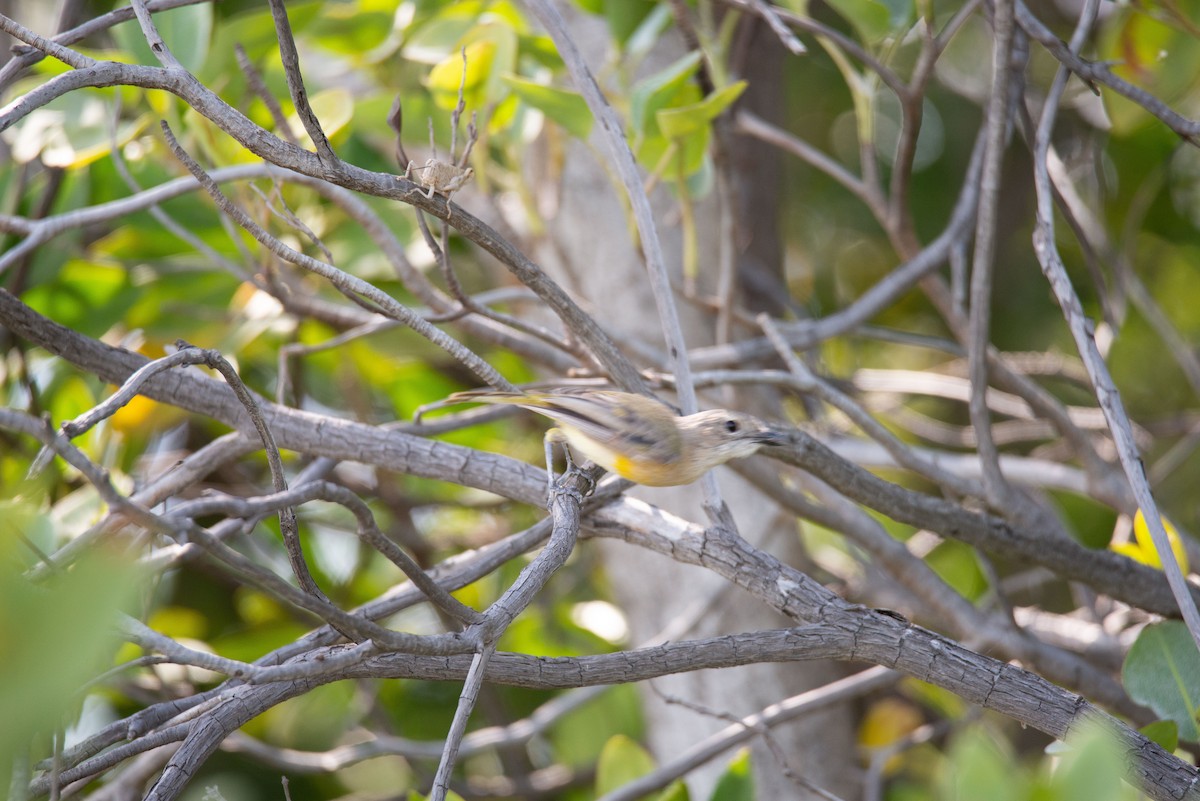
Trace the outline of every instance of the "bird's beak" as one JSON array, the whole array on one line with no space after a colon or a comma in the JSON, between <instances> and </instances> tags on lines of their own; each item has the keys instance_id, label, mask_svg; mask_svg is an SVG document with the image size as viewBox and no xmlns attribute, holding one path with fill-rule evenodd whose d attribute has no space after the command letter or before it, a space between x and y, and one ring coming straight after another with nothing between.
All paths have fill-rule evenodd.
<instances>
[{"instance_id":1,"label":"bird's beak","mask_svg":"<svg viewBox=\"0 0 1200 801\"><path fill-rule=\"evenodd\" d=\"M769 427L765 427L764 429L756 434L756 441L763 445L777 446L786 444L790 440L790 436L786 431Z\"/></svg>"}]
</instances>

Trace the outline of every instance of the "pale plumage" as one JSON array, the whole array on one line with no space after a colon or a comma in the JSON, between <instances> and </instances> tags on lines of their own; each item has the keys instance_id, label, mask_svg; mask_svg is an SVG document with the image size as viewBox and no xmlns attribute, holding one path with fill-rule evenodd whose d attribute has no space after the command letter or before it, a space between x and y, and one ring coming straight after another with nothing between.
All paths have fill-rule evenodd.
<instances>
[{"instance_id":1,"label":"pale plumage","mask_svg":"<svg viewBox=\"0 0 1200 801\"><path fill-rule=\"evenodd\" d=\"M762 446L782 443L785 436L751 415L725 410L710 410L683 417L661 401L631 393L585 388L563 388L526 393L511 393L483 390L455 393L447 399L451 402L474 402L517 405L552 419L558 426L546 436L567 443L572 449L608 470L640 484L669 487L694 482L708 470L731 459L752 455Z\"/></svg>"}]
</instances>

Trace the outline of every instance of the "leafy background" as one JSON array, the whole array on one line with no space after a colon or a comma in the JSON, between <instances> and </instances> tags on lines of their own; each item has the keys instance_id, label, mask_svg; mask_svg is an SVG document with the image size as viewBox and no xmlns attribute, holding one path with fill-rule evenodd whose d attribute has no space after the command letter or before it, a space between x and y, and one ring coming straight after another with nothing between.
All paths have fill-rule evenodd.
<instances>
[{"instance_id":1,"label":"leafy background","mask_svg":"<svg viewBox=\"0 0 1200 801\"><path fill-rule=\"evenodd\" d=\"M90 687L85 679L139 654L105 633L109 609L122 608L169 636L247 661L306 632L311 622L200 564L140 580L124 553L105 554L41 588L28 587L19 574L94 523L104 508L93 489L59 461L29 477L37 447L28 439L0 432L0 495L5 575L0 578L0 652L21 657L0 660L0 707L9 711L0 753L45 757L60 725L68 742L106 720L129 714L162 690L161 674L143 667ZM479 188L506 197L542 226L519 165L532 138L587 138L593 126L551 43L509 2L289 2L314 106L340 156L367 169L398 172L387 115L395 96L403 97L406 147L422 151L431 119L443 153L467 54L464 96L468 110L486 110L473 163ZM1200 522L1193 427L1196 391L1154 333L1157 314L1192 344L1200 331L1200 287L1193 268L1200 250L1200 155L1128 101L1075 84L1061 150L1070 168L1087 174L1088 199L1159 307L1141 309L1120 291L1121 275L1103 272L1067 238L1060 243L1089 313L1111 340L1109 362L1134 419L1155 436L1146 455L1159 498L1186 540ZM193 192L162 204L211 254L171 234L147 211L63 232L5 276L5 287L60 324L155 357L180 339L227 354L252 390L275 396L282 348L321 343L338 333L318 321L295 322L213 258L266 266L248 238L227 228L208 199ZM8 214L60 213L125 197L131 192L109 150L114 136L133 181L146 188L182 174L158 135L157 119L167 119L190 150L221 166L255 160L180 102L159 92L114 88L69 94L4 133L10 159L0 161L0 203ZM956 737L936 737L889 760L889 798L1108 798L1061 786L1073 772L1095 776L1104 763L1065 762L1054 779L1034 762L1042 743L1001 720L977 716L937 691L909 682L863 709L861 733L865 756L932 721L955 721ZM729 77L707 97L696 86L696 53L650 76L637 69L672 23L667 6L638 0L591 0L578 6L607 21L613 53L601 71L643 167L684 200L712 192L711 122L737 100L745 85ZM896 263L892 247L863 206L827 177L792 161L786 172L787 281L794 303L815 316L840 308L878 281ZM410 418L419 406L473 384L458 366L410 332L395 329L292 359L294 400L373 423ZM274 747L319 751L352 740L367 722L412 739L438 740L450 725L457 685L408 681L333 684L271 709L243 732ZM980 118L989 30L978 13L955 36L929 89L911 204L919 233L934 235L946 218ZM233 58L239 44L290 114L270 13L262 2L228 0L157 13L155 20L180 61L261 126L273 123ZM868 109L877 152L887 165L896 126L896 104L868 73L809 41L809 55L786 62L784 127L853 166L858 159L855 110ZM381 476L370 503L382 527L428 564L531 524L538 512L467 490L407 476ZM1025 149L1012 147L999 250L992 336L1005 351L1068 355L1073 349L1030 249L1032 192ZM1122 74L1188 115L1198 113L1196 2L1106 6L1091 56L1118 61ZM578 786L560 797L586 799L647 769L636 693L620 686L598 694L511 759L578 770ZM578 556L500 643L502 649L548 655L597 653L624 645L621 613L609 604L602 568L586 553ZM176 450L197 448L224 432L221 427L141 398L76 442L126 490ZM354 223L310 189L259 182L229 187L236 200L268 220L265 196L303 220L343 268L418 306ZM313 573L335 602L353 607L400 579L400 573L354 538L349 521L333 508L304 508ZM6 405L67 421L108 397L113 388L7 336L2 394ZM841 30L897 70L910 69L917 47L905 35L921 12L946 20L959 4L839 0L791 6ZM433 766L392 757L366 761L333 775L291 775L293 798L382 797L427 780ZM938 366L932 353L868 338L826 342L819 356L833 375L882 366L924 369ZM191 798L216 785L227 799L278 795L278 772L240 753L222 753L192 782ZM446 435L455 442L539 461L538 423L515 418ZM926 557L943 578L972 599L985 599L990 586L970 548L948 541ZM1076 536L1094 548L1108 545L1118 515L1092 502L1064 494L1055 498ZM1128 686L1157 683L1158 654L1191 647L1166 628L1136 647L1125 672ZM1196 688L1169 681L1145 700L1194 742ZM489 686L480 724L525 716L549 699L547 693ZM99 58L154 63L134 23L124 23L85 48ZM946 337L944 325L922 298L911 296L875 322L907 331ZM365 197L426 270L431 266L411 213L394 203ZM467 289L482 290L503 282L489 263L455 241L456 263ZM265 463L255 455L207 479L212 487L262 486ZM721 801L753 797L742 753L713 793ZM472 606L494 601L520 566L512 566L459 593ZM512 381L533 379L534 371L503 350L471 342ZM967 425L961 405L930 398L912 404L914 413ZM268 520L252 536L261 558L284 565L277 526ZM9 100L66 68L46 59L7 93ZM466 772L484 776L502 769L505 757L485 754L466 759ZM1066 401L1086 405L1091 395L1078 381L1061 380L1052 389ZM1047 84L1056 65L1038 51L1029 67L1030 81ZM809 531L810 543L852 554L838 538ZM1052 452L1054 441L1009 444L1007 452ZM219 677L194 670L184 680L205 688ZM319 280L307 278L309 292L335 297ZM297 247L312 247L279 224Z\"/></svg>"}]
</instances>

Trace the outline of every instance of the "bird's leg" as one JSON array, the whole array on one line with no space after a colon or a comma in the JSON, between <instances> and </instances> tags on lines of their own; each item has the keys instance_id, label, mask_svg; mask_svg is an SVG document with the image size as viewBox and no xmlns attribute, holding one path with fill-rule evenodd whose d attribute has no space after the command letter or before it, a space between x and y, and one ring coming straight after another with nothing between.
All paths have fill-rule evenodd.
<instances>
[{"instance_id":1,"label":"bird's leg","mask_svg":"<svg viewBox=\"0 0 1200 801\"><path fill-rule=\"evenodd\" d=\"M558 428L550 428L544 436L544 443L547 475L548 479L547 494L547 507L549 508L555 494L556 486L554 467L554 444L561 444L566 462L565 476L573 466L569 450L564 432Z\"/></svg>"},{"instance_id":2,"label":"bird's leg","mask_svg":"<svg viewBox=\"0 0 1200 801\"><path fill-rule=\"evenodd\" d=\"M577 466L573 459L565 433L557 427L548 430L544 438L546 465L548 480L548 507L556 493L566 493L574 495L581 501L583 496L591 493L595 486L594 482L588 474ZM565 467L563 474L556 480L554 470L553 446L556 444L560 444L564 455ZM565 481L573 474L582 476L588 481L588 488L582 493L575 489L566 486Z\"/></svg>"}]
</instances>

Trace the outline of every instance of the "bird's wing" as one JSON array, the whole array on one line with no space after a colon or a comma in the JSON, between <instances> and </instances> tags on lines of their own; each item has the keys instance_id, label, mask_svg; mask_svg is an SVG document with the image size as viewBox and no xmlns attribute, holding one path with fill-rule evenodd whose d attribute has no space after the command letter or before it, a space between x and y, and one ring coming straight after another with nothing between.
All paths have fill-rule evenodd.
<instances>
[{"instance_id":1,"label":"bird's wing","mask_svg":"<svg viewBox=\"0 0 1200 801\"><path fill-rule=\"evenodd\" d=\"M559 388L550 391L529 393L509 393L490 390L476 390L453 393L447 400L454 402L475 402L517 405L540 414L562 425L572 427L597 442L609 446L621 440L625 444L619 450L624 453L634 450L648 453L672 455L678 453L676 420L677 415L671 407L661 402L642 403L635 412L627 408L628 393L587 388Z\"/></svg>"},{"instance_id":2,"label":"bird's wing","mask_svg":"<svg viewBox=\"0 0 1200 801\"><path fill-rule=\"evenodd\" d=\"M674 412L665 403L640 404L636 413L620 402L628 396L624 393L592 390L584 392L558 392L541 396L533 403L521 403L524 407L542 414L561 424L572 426L595 441L607 445L622 444L617 450L623 453L640 452L645 453L665 451L669 455L679 451L676 442L678 436Z\"/></svg>"}]
</instances>

